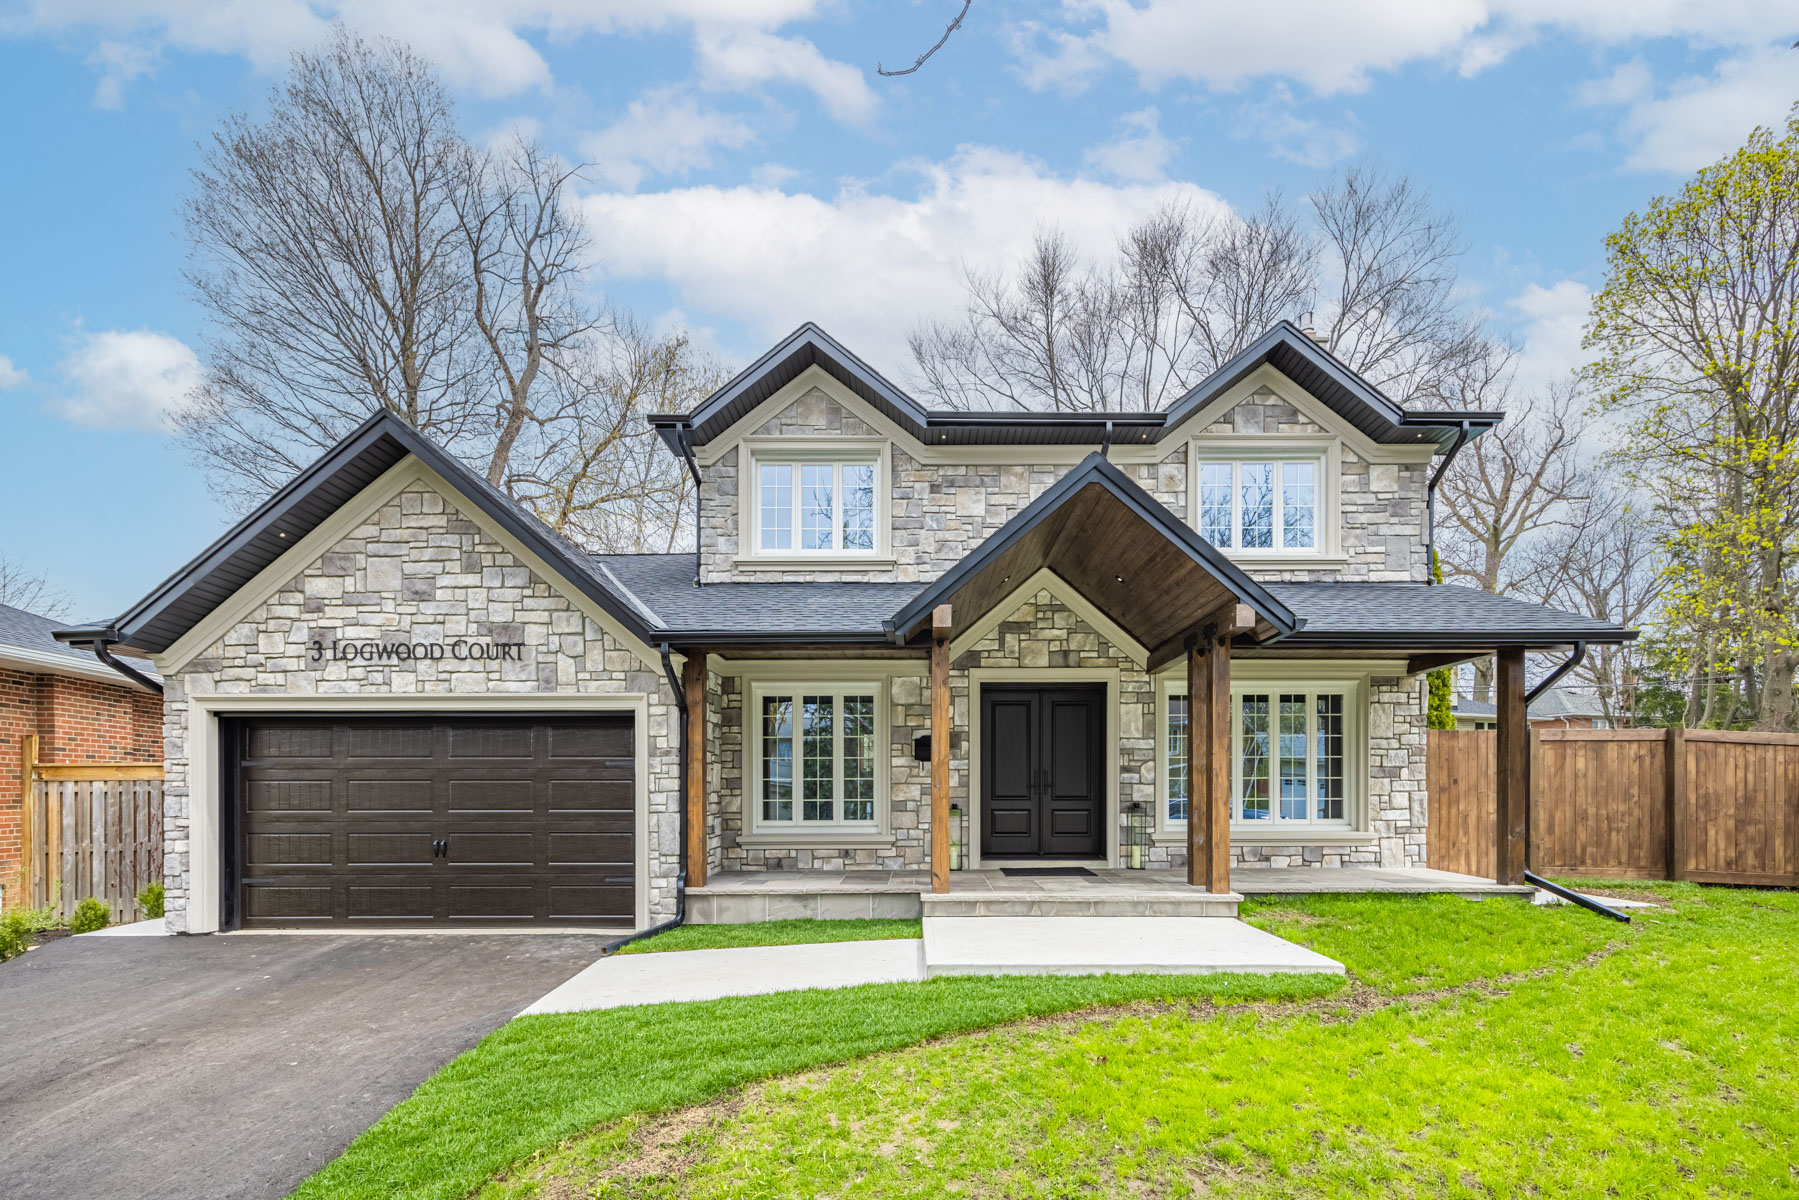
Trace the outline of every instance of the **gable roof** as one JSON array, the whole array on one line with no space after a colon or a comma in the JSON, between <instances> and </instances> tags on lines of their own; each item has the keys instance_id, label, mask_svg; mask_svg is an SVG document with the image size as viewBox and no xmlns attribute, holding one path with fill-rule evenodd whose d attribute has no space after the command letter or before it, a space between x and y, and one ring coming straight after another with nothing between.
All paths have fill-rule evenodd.
<instances>
[{"instance_id":1,"label":"gable roof","mask_svg":"<svg viewBox=\"0 0 1799 1200\"><path fill-rule=\"evenodd\" d=\"M1291 634L1304 623L1284 604L1100 454L1094 452L898 610L887 625L895 641L905 643L918 632L938 605L954 602L962 626L981 616L1011 590L1005 585L1047 566L1150 652L1153 664L1158 651L1234 600L1253 609L1260 638L1278 638Z\"/></svg>"},{"instance_id":2,"label":"gable roof","mask_svg":"<svg viewBox=\"0 0 1799 1200\"><path fill-rule=\"evenodd\" d=\"M201 553L110 624L109 638L150 654L165 650L389 469L414 455L515 539L563 572L565 580L645 643L658 640L648 613L626 600L595 566L591 559L478 474L392 413L382 411L372 416Z\"/></svg>"},{"instance_id":3,"label":"gable roof","mask_svg":"<svg viewBox=\"0 0 1799 1200\"><path fill-rule=\"evenodd\" d=\"M1422 412L1401 408L1291 323L1283 320L1161 412L1062 413L927 409L811 321L799 327L687 414L656 414L647 418L673 453L684 456L683 438L699 447L718 437L814 365L922 443L944 445L1156 443L1263 365L1272 365L1375 442L1393 445L1450 444L1466 422L1474 435L1500 422L1502 413L1467 411Z\"/></svg>"}]
</instances>

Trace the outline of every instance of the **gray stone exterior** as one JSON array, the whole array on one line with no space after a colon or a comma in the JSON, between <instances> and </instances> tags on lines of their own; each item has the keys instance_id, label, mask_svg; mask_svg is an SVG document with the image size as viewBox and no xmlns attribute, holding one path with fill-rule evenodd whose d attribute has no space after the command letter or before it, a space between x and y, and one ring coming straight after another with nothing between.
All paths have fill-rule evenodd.
<instances>
[{"instance_id":1,"label":"gray stone exterior","mask_svg":"<svg viewBox=\"0 0 1799 1200\"><path fill-rule=\"evenodd\" d=\"M1067 463L926 464L897 442L891 449L890 559L861 569L761 566L741 558L749 533L739 513L740 473L748 453L741 447L729 449L702 473L700 551L704 582L788 582L824 579L848 582L927 582L954 565L1068 471ZM1340 561L1311 566L1262 566L1247 558L1241 563L1251 576L1272 581L1424 581L1425 489L1429 469L1423 464L1367 462L1345 444L1338 455ZM754 436L875 438L880 433L816 387L754 429ZM1208 435L1318 435L1326 432L1270 393L1256 393L1203 431ZM1188 519L1189 462L1186 440L1176 439L1156 463L1122 463L1135 480L1183 520Z\"/></svg>"},{"instance_id":2,"label":"gray stone exterior","mask_svg":"<svg viewBox=\"0 0 1799 1200\"><path fill-rule=\"evenodd\" d=\"M301 711L310 696L333 694L486 694L642 695L648 697L650 920L673 916L678 858L678 711L657 662L646 661L615 638L550 581L541 577L456 509L455 501L417 482L398 493L178 672L165 676L165 848L166 911L173 929L185 930L190 876L188 698L195 695L291 695ZM308 662L308 643L354 639L440 643L463 637L525 642L522 658L497 664L446 659L399 662Z\"/></svg>"}]
</instances>

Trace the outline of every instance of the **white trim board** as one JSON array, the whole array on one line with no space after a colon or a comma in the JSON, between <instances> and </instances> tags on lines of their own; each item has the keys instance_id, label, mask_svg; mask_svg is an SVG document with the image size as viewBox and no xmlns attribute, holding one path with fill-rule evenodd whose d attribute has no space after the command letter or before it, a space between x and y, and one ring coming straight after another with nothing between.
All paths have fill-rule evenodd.
<instances>
[{"instance_id":1,"label":"white trim board","mask_svg":"<svg viewBox=\"0 0 1799 1200\"><path fill-rule=\"evenodd\" d=\"M1292 437L1297 444L1301 439L1328 436L1340 439L1361 458L1372 463L1428 463L1440 452L1436 443L1425 437L1415 444L1390 445L1376 442L1272 365L1266 363L1171 429L1187 428L1191 431L1183 440L1190 441ZM1274 393L1278 402L1294 408L1309 422L1323 429L1326 434L1208 433L1209 428L1225 414L1263 389ZM1163 446L1173 442L1165 433Z\"/></svg>"},{"instance_id":2,"label":"white trim board","mask_svg":"<svg viewBox=\"0 0 1799 1200\"><path fill-rule=\"evenodd\" d=\"M530 712L632 712L635 748L634 905L637 928L648 927L650 886L649 807L649 697L644 694L546 693L512 694L362 692L324 695L255 694L209 694L187 698L188 890L185 913L188 933L216 933L221 925L224 853L219 718L233 716L322 715L403 711L466 715Z\"/></svg>"},{"instance_id":3,"label":"white trim board","mask_svg":"<svg viewBox=\"0 0 1799 1200\"><path fill-rule=\"evenodd\" d=\"M154 694L90 655L86 660L55 651L10 645L0 645L0 667L30 674L49 674L97 681L114 685L131 691ZM120 656L129 666L141 661Z\"/></svg>"},{"instance_id":4,"label":"white trim board","mask_svg":"<svg viewBox=\"0 0 1799 1200\"><path fill-rule=\"evenodd\" d=\"M442 496L457 512L558 591L567 600L653 669L660 670L660 654L621 626L615 618L567 582L567 578L502 529L460 491L411 454L376 479L200 621L153 661L165 679L176 675L361 524L409 486L421 482Z\"/></svg>"}]
</instances>

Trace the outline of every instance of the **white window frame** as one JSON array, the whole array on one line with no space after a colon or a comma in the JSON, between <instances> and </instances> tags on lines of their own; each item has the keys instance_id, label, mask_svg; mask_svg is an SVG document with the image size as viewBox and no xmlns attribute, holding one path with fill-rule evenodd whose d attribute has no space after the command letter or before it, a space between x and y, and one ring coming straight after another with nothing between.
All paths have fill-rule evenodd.
<instances>
[{"instance_id":1,"label":"white window frame","mask_svg":"<svg viewBox=\"0 0 1799 1200\"><path fill-rule=\"evenodd\" d=\"M890 557L891 495L890 443L882 439L837 438L765 439L746 438L739 487L739 512L743 514L740 559L747 564L781 564L870 566ZM834 466L833 513L834 547L827 549L806 549L801 546L802 532L801 478L803 466L827 464ZM845 465L869 465L873 467L873 535L871 548L850 550L841 547L842 478ZM764 466L792 466L791 546L784 549L763 549L761 472Z\"/></svg>"},{"instance_id":2,"label":"white window frame","mask_svg":"<svg viewBox=\"0 0 1799 1200\"><path fill-rule=\"evenodd\" d=\"M886 834L889 820L889 771L892 757L886 683L880 679L767 679L746 682L747 701L743 715L745 756L746 830L753 836L806 837L831 834L854 835ZM799 705L806 695L834 696L838 715L834 736L834 815L832 821L804 820L800 790L802 742ZM862 822L843 819L843 696L866 695L874 699L874 777L873 818ZM764 783L763 750L764 736L763 703L767 697L793 697L795 707L793 817L787 820L768 820L763 817Z\"/></svg>"},{"instance_id":3,"label":"white window frame","mask_svg":"<svg viewBox=\"0 0 1799 1200\"><path fill-rule=\"evenodd\" d=\"M1246 679L1233 676L1231 687L1231 828L1233 840L1277 840L1283 844L1299 844L1319 836L1330 838L1365 834L1369 827L1367 797L1368 746L1367 742L1369 686L1365 675L1322 671L1282 676L1252 671ZM1279 816L1278 773L1278 697L1282 694L1308 695L1308 782L1313 783L1316 763L1315 696L1321 693L1344 695L1344 819L1319 821L1314 815L1316 797L1309 785L1306 819L1289 819ZM1246 694L1266 694L1271 697L1270 734L1273 759L1270 771L1270 817L1243 820L1241 697ZM1168 735L1172 700L1188 695L1184 669L1161 675L1157 714L1156 751L1158 768L1157 827L1166 835L1187 830L1187 820L1169 816L1172 773L1169 768Z\"/></svg>"},{"instance_id":4,"label":"white window frame","mask_svg":"<svg viewBox=\"0 0 1799 1200\"><path fill-rule=\"evenodd\" d=\"M1193 438L1190 457L1188 498L1189 525L1201 532L1201 483L1204 465L1231 464L1231 546L1219 548L1230 558L1265 564L1292 562L1311 565L1341 557L1339 527L1341 442L1335 438L1295 435L1272 438L1252 438L1239 435L1212 435ZM1275 465L1273 547L1245 549L1242 545L1242 466L1265 463ZM1312 547L1288 547L1282 544L1285 538L1283 468L1290 464L1314 467L1313 542Z\"/></svg>"}]
</instances>

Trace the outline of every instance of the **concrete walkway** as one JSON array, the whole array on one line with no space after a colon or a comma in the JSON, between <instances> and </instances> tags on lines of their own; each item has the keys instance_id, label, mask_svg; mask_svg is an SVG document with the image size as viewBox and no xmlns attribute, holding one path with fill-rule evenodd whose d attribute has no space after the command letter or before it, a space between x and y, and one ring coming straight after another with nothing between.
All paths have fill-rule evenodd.
<instances>
[{"instance_id":1,"label":"concrete walkway","mask_svg":"<svg viewBox=\"0 0 1799 1200\"><path fill-rule=\"evenodd\" d=\"M937 976L1138 973L1345 973L1341 963L1228 917L925 917L922 938L617 955L602 958L525 1009L521 1015L568 1012L890 982L913 982Z\"/></svg>"},{"instance_id":2,"label":"concrete walkway","mask_svg":"<svg viewBox=\"0 0 1799 1200\"><path fill-rule=\"evenodd\" d=\"M694 950L608 956L597 961L525 1009L520 1015L582 1011L637 1005L705 1000L817 988L840 988L876 983L919 981L923 976L920 939L894 939L732 949Z\"/></svg>"},{"instance_id":3,"label":"concrete walkway","mask_svg":"<svg viewBox=\"0 0 1799 1200\"><path fill-rule=\"evenodd\" d=\"M924 920L925 970L927 977L955 975L1151 973L1155 974L1232 973L1344 973L1343 964L1234 919L1177 917L981 917L931 917Z\"/></svg>"}]
</instances>

